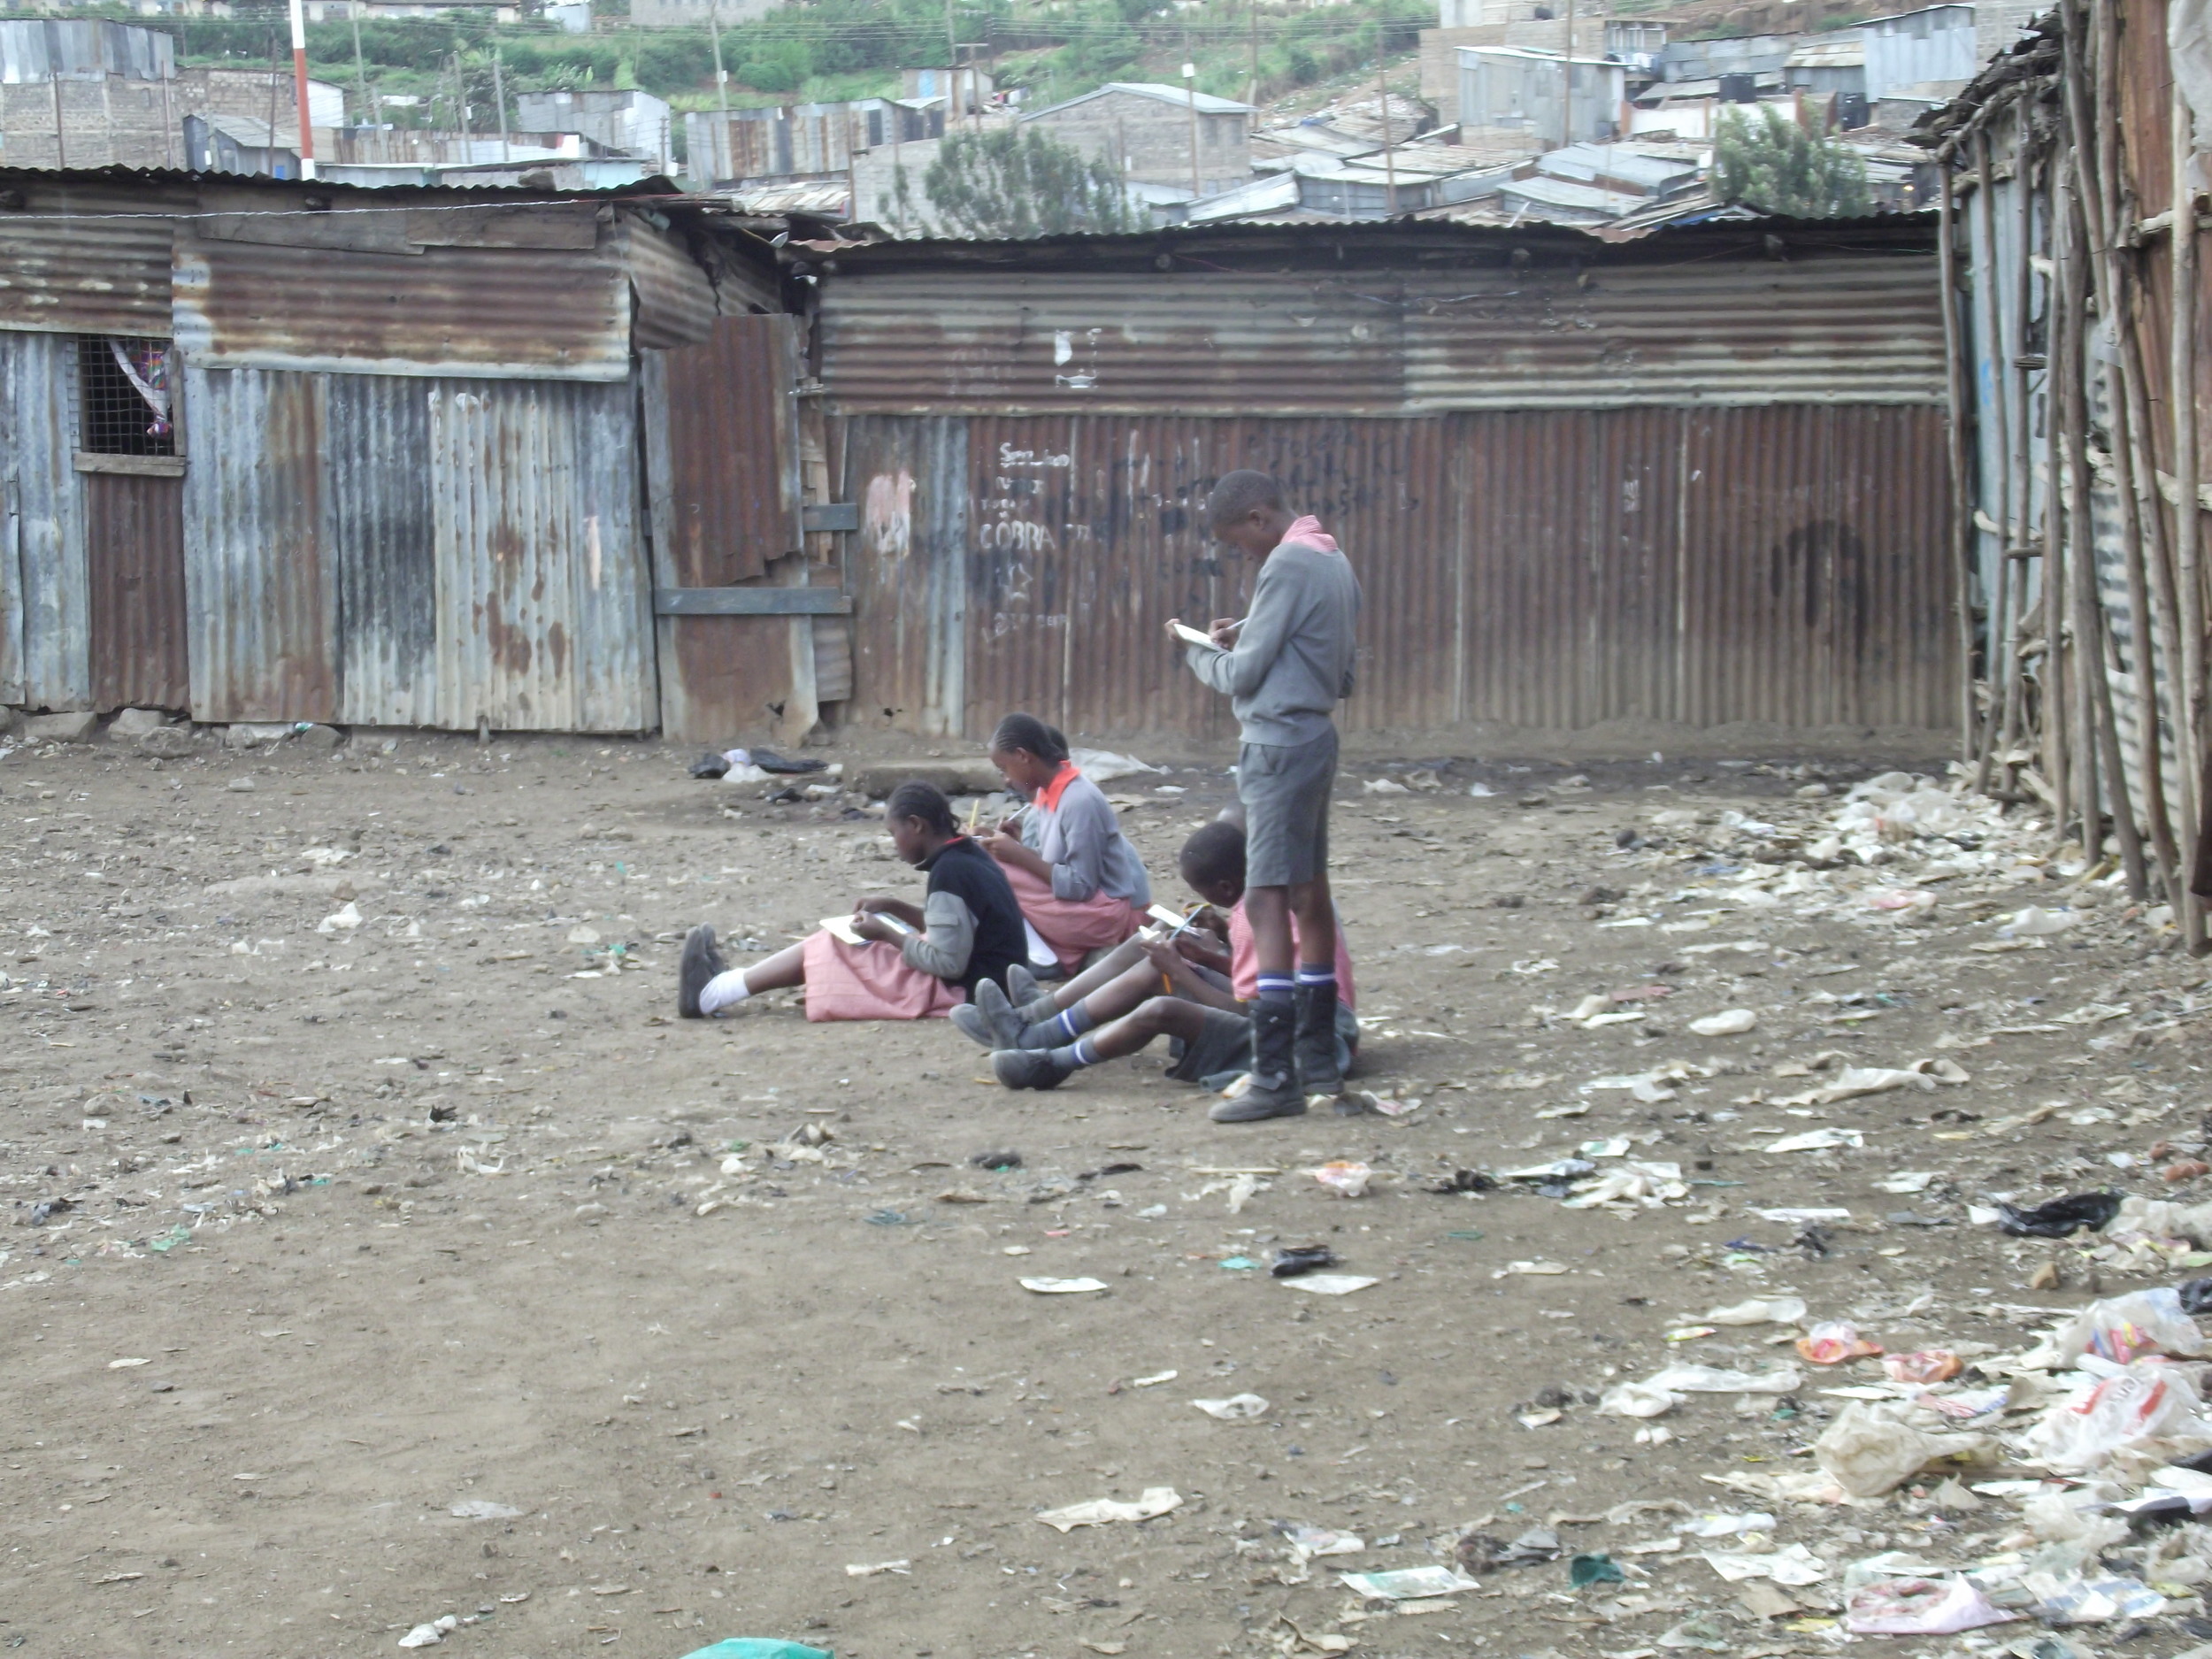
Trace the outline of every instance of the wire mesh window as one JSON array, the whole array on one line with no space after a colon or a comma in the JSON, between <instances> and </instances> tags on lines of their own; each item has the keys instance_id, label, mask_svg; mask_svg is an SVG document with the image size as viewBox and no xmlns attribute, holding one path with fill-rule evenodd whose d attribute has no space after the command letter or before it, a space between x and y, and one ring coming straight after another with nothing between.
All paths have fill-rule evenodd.
<instances>
[{"instance_id":1,"label":"wire mesh window","mask_svg":"<svg viewBox=\"0 0 2212 1659\"><path fill-rule=\"evenodd\" d=\"M81 449L94 454L166 457L177 454L171 416L171 342L162 339L85 335L77 342Z\"/></svg>"}]
</instances>

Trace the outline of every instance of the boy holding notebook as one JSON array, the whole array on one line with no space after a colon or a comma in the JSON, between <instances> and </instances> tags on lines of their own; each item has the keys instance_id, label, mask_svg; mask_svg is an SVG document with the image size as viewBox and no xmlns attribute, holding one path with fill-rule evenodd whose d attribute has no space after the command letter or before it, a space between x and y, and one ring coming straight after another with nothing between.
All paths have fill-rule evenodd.
<instances>
[{"instance_id":1,"label":"boy holding notebook","mask_svg":"<svg viewBox=\"0 0 2212 1659\"><path fill-rule=\"evenodd\" d=\"M1203 683L1229 695L1242 732L1237 784L1248 826L1246 913L1252 926L1257 964L1252 1083L1246 1094L1212 1109L1217 1122L1252 1121L1303 1114L1310 1096L1334 1099L1343 1088L1336 1052L1335 914L1327 874L1327 817L1339 749L1333 709L1352 688L1360 589L1348 560L1314 517L1292 515L1274 478L1242 469L1222 476L1209 496L1206 513L1214 536L1242 554L1263 561L1246 618L1215 621L1204 635L1171 620L1170 634L1187 641L1189 665Z\"/></svg>"}]
</instances>

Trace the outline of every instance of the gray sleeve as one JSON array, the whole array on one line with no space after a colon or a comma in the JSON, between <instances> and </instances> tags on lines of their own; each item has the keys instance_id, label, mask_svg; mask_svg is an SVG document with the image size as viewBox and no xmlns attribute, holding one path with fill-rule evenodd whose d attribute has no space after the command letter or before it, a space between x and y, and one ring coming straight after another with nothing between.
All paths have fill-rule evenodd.
<instances>
[{"instance_id":1,"label":"gray sleeve","mask_svg":"<svg viewBox=\"0 0 2212 1659\"><path fill-rule=\"evenodd\" d=\"M944 979L959 979L966 973L974 944L976 922L967 905L956 893L938 892L927 896L924 908L926 932L902 941L902 956L907 964Z\"/></svg>"},{"instance_id":2,"label":"gray sleeve","mask_svg":"<svg viewBox=\"0 0 2212 1659\"><path fill-rule=\"evenodd\" d=\"M1259 688L1293 633L1298 605L1297 582L1281 560L1271 557L1261 570L1251 604L1233 650L1194 645L1187 648L1191 668L1201 680L1214 689L1239 698L1248 698Z\"/></svg>"},{"instance_id":3,"label":"gray sleeve","mask_svg":"<svg viewBox=\"0 0 2212 1659\"><path fill-rule=\"evenodd\" d=\"M1100 890L1107 851L1118 833L1112 806L1094 788L1071 787L1063 796L1057 815L1061 857L1052 864L1052 887L1055 896L1073 902L1086 902Z\"/></svg>"}]
</instances>

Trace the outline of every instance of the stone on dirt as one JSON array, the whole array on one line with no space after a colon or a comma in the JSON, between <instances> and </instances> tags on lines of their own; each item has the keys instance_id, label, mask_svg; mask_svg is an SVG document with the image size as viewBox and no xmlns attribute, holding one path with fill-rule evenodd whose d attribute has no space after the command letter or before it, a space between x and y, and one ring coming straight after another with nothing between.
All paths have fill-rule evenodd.
<instances>
[{"instance_id":1,"label":"stone on dirt","mask_svg":"<svg viewBox=\"0 0 2212 1659\"><path fill-rule=\"evenodd\" d=\"M99 729L97 716L89 710L28 716L25 721L25 733L31 741L63 743L85 743L96 740Z\"/></svg>"}]
</instances>

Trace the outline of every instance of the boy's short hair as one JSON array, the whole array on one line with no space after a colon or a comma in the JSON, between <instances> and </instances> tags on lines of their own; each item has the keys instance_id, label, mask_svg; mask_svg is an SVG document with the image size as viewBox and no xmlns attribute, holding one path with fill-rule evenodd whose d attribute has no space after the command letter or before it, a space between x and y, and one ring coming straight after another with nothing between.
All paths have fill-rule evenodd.
<instances>
[{"instance_id":1,"label":"boy's short hair","mask_svg":"<svg viewBox=\"0 0 2212 1659\"><path fill-rule=\"evenodd\" d=\"M1241 826L1217 819L1202 826L1186 841L1178 857L1180 869L1192 885L1244 887L1246 870L1246 833Z\"/></svg>"},{"instance_id":2,"label":"boy's short hair","mask_svg":"<svg viewBox=\"0 0 2212 1659\"><path fill-rule=\"evenodd\" d=\"M1209 494L1206 509L1208 526L1214 527L1242 519L1256 509L1286 509L1281 486L1271 475L1254 470L1239 469L1221 476Z\"/></svg>"}]
</instances>

